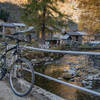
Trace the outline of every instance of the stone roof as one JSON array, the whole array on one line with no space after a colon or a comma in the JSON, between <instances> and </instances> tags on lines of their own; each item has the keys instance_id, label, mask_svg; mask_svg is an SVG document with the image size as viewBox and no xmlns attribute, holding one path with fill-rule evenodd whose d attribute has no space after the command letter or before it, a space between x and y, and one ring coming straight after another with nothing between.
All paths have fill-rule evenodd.
<instances>
[{"instance_id":1,"label":"stone roof","mask_svg":"<svg viewBox=\"0 0 100 100\"><path fill-rule=\"evenodd\" d=\"M25 24L21 23L5 23L1 22L0 25L0 26L11 27L25 27Z\"/></svg>"},{"instance_id":2,"label":"stone roof","mask_svg":"<svg viewBox=\"0 0 100 100\"><path fill-rule=\"evenodd\" d=\"M25 32L28 32L34 29L34 28L35 27L31 26L26 29L22 31L17 31L23 33Z\"/></svg>"},{"instance_id":3,"label":"stone roof","mask_svg":"<svg viewBox=\"0 0 100 100\"><path fill-rule=\"evenodd\" d=\"M87 35L87 33L79 31L75 31L77 32L67 32L68 35L75 35L76 37L76 35L80 36Z\"/></svg>"},{"instance_id":4,"label":"stone roof","mask_svg":"<svg viewBox=\"0 0 100 100\"><path fill-rule=\"evenodd\" d=\"M100 33L96 33L96 34L93 35L95 36L100 36Z\"/></svg>"},{"instance_id":5,"label":"stone roof","mask_svg":"<svg viewBox=\"0 0 100 100\"><path fill-rule=\"evenodd\" d=\"M61 39L65 39L64 40L69 38L69 35L68 34L64 34L66 35L60 37Z\"/></svg>"}]
</instances>

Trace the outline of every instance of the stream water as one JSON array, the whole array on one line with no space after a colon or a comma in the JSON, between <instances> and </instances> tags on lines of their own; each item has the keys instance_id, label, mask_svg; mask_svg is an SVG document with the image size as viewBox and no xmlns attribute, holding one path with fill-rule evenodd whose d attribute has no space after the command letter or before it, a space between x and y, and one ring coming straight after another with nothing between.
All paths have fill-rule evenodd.
<instances>
[{"instance_id":1,"label":"stream water","mask_svg":"<svg viewBox=\"0 0 100 100\"><path fill-rule=\"evenodd\" d=\"M74 77L74 80L67 80L62 77L65 72L70 69L73 68L77 69L81 67L81 68L90 70L92 70L88 68L98 69L98 71L100 66L98 58L96 61L92 55L91 57L86 55L70 55L66 54L68 55L63 55L65 56L59 59L60 60L55 60L52 64L48 65L46 65L36 66L35 70L37 71L53 77L60 79L64 81L66 81L70 83L75 84L79 86L83 86L81 82L82 81L79 81L81 77ZM93 100L100 100L100 98L96 96L94 96L85 92L83 92L74 88L66 86L62 84L52 81L49 80L41 77L40 76L36 76L36 84L41 87L45 89L62 97L66 99L65 100ZM81 75L82 73L84 77L84 73L83 72L80 72ZM96 63L96 68L95 66Z\"/></svg>"}]
</instances>

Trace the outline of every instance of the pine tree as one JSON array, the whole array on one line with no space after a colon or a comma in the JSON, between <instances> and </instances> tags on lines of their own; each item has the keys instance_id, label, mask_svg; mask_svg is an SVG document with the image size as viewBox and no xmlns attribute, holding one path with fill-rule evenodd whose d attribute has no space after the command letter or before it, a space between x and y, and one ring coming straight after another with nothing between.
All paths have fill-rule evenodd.
<instances>
[{"instance_id":1,"label":"pine tree","mask_svg":"<svg viewBox=\"0 0 100 100\"><path fill-rule=\"evenodd\" d=\"M0 19L6 22L7 22L9 17L9 13L2 9L0 9Z\"/></svg>"},{"instance_id":2,"label":"pine tree","mask_svg":"<svg viewBox=\"0 0 100 100\"><path fill-rule=\"evenodd\" d=\"M58 2L63 2L64 4L64 0L28 0L28 3L23 6L24 10L24 16L22 17L23 21L27 24L32 25L35 27L35 31L40 34L40 32L42 36L42 40L45 40L45 34L50 32L54 33L52 32L57 32L62 31L60 30L64 27L67 27L66 19L68 16L60 12L57 7Z\"/></svg>"}]
</instances>

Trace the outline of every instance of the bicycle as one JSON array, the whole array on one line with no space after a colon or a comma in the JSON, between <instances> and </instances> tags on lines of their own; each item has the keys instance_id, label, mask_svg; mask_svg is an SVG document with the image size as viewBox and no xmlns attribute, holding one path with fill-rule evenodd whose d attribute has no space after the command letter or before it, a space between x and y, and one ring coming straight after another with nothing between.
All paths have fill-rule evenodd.
<instances>
[{"instance_id":1,"label":"bicycle","mask_svg":"<svg viewBox=\"0 0 100 100\"><path fill-rule=\"evenodd\" d=\"M5 46L5 49L3 53L0 58L0 79L1 81L8 72L9 74L9 83L11 88L15 95L16 94L18 96L23 97L21 96L26 96L32 89L34 82L35 78L34 80L35 76L34 75L34 70L31 63L26 58L22 58L20 50L21 50L19 46L19 44L21 41L23 42L27 42L24 40L19 39L18 36L19 33L16 33L16 35L5 35L5 37L10 39L10 40L14 39L12 40L16 40L16 42L15 46L14 46L9 49L8 46L8 42L4 42L1 44ZM9 51L12 51L10 50L14 50L13 53L11 65L10 68L7 64L7 56L6 56Z\"/></svg>"}]
</instances>

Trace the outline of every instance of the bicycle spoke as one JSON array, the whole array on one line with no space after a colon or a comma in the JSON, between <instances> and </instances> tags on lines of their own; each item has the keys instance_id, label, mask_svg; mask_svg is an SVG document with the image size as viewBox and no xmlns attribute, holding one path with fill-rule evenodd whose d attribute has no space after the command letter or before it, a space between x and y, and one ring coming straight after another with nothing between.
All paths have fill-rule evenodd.
<instances>
[{"instance_id":1,"label":"bicycle spoke","mask_svg":"<svg viewBox=\"0 0 100 100\"><path fill-rule=\"evenodd\" d=\"M0 58L0 80L2 80L2 79L5 75L7 71L5 67L6 66L5 63L5 59L4 58Z\"/></svg>"},{"instance_id":2,"label":"bicycle spoke","mask_svg":"<svg viewBox=\"0 0 100 100\"><path fill-rule=\"evenodd\" d=\"M12 89L16 94L20 96L25 95L30 91L31 88L32 90L33 80L33 72L29 65L24 61L19 61L21 60L17 61L14 65L13 68L10 73L10 82Z\"/></svg>"}]
</instances>

